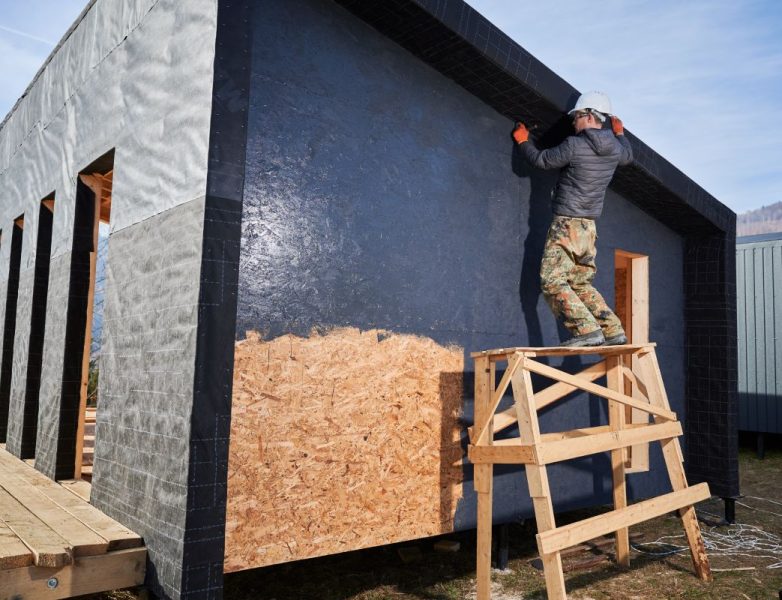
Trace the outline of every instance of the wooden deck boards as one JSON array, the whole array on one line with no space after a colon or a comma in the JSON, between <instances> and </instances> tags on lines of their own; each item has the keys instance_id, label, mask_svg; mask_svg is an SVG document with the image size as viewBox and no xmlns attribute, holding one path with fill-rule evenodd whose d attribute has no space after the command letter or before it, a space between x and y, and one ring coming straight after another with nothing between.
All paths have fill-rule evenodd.
<instances>
[{"instance_id":1,"label":"wooden deck boards","mask_svg":"<svg viewBox=\"0 0 782 600\"><path fill-rule=\"evenodd\" d=\"M561 346L549 347L517 347L494 349L471 353L472 359L484 356L488 357L492 360L506 360L510 356L517 353L523 353L529 356L560 356L593 355L609 356L631 354L647 351L656 347L656 343L645 343L641 344L631 344L611 346L579 347L565 347Z\"/></svg>"},{"instance_id":2,"label":"wooden deck boards","mask_svg":"<svg viewBox=\"0 0 782 600\"><path fill-rule=\"evenodd\" d=\"M143 583L146 551L139 536L107 516L83 498L88 492L83 486L69 481L67 487L51 480L0 447L0 597L38 597L43 593L48 598L62 598L138 585ZM58 582L55 590L47 588L53 576Z\"/></svg>"}]
</instances>

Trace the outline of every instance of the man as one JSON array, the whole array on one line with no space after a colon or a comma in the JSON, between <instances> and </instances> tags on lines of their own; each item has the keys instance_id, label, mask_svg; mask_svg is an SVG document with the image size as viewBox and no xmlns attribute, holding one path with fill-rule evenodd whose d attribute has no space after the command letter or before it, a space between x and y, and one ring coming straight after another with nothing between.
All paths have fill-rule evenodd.
<instances>
[{"instance_id":1,"label":"man","mask_svg":"<svg viewBox=\"0 0 782 600\"><path fill-rule=\"evenodd\" d=\"M562 169L553 203L554 218L548 232L540 271L542 292L553 313L563 320L572 337L561 346L593 346L626 344L627 340L621 322L592 284L596 271L596 232L595 221L601 214L607 187L617 166L632 162L632 149L624 134L622 121L611 114L610 99L602 92L590 92L580 96L571 114L576 135L570 136L557 147L539 151L529 139L529 133L524 124L517 124L513 136L523 156L531 165L543 169ZM603 129L603 123L610 117L612 129Z\"/></svg>"}]
</instances>

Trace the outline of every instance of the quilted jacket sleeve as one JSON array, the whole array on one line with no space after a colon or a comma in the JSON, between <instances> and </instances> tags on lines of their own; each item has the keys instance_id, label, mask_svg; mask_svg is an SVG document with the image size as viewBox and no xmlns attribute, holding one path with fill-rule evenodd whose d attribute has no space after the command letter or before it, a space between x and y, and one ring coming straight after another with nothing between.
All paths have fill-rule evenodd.
<instances>
[{"instance_id":1,"label":"quilted jacket sleeve","mask_svg":"<svg viewBox=\"0 0 782 600\"><path fill-rule=\"evenodd\" d=\"M621 146L621 152L619 160L619 165L625 165L630 164L633 160L633 154L631 145L629 141L625 135L616 136Z\"/></svg>"},{"instance_id":2,"label":"quilted jacket sleeve","mask_svg":"<svg viewBox=\"0 0 782 600\"><path fill-rule=\"evenodd\" d=\"M574 152L574 137L569 137L557 146L553 148L544 150L538 150L532 141L528 141L520 145L520 150L525 159L532 165L541 169L553 169L565 167L570 162Z\"/></svg>"}]
</instances>

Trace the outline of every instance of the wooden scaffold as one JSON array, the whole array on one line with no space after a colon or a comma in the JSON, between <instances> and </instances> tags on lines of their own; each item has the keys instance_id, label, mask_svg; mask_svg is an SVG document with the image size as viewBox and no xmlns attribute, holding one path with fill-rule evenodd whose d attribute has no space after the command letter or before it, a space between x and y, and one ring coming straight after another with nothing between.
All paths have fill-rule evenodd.
<instances>
[{"instance_id":1,"label":"wooden scaffold","mask_svg":"<svg viewBox=\"0 0 782 600\"><path fill-rule=\"evenodd\" d=\"M547 592L550 600L566 599L566 594L560 553L565 549L609 533L615 533L616 557L618 564L629 566L629 526L678 510L687 537L695 572L702 580L711 581L710 567L693 505L710 497L707 483L688 486L678 436L682 435L682 426L670 408L656 356L654 343L587 348L511 348L472 353L475 363L475 420L470 432L469 458L474 465L474 486L477 493L477 600L490 600L493 464L524 464L538 530L537 545L544 568ZM560 527L556 525L546 468L549 464L608 451L611 455L614 510ZM652 442L660 442L673 492L633 504L627 505L625 472L628 447ZM577 389L608 399L609 424L562 432L540 434L537 412L564 398ZM574 375L542 363L535 358L562 355L599 355L603 358ZM553 384L535 393L532 386L531 372L553 380ZM520 436L516 438L496 440L494 434L518 423ZM496 410L510 385L515 405L502 413ZM636 409L650 416L645 423L628 423L628 411ZM508 362L500 382L496 381L497 363ZM607 378L605 387L594 382L602 377Z\"/></svg>"}]
</instances>

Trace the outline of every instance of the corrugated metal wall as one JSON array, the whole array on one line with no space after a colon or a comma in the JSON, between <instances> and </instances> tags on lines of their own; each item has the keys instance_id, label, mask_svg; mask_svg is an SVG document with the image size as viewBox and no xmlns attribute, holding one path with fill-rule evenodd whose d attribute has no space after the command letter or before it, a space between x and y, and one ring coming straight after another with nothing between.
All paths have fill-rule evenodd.
<instances>
[{"instance_id":1,"label":"corrugated metal wall","mask_svg":"<svg viewBox=\"0 0 782 600\"><path fill-rule=\"evenodd\" d=\"M738 238L737 243L737 295L738 351L739 430L782 434L782 234Z\"/></svg>"}]
</instances>

